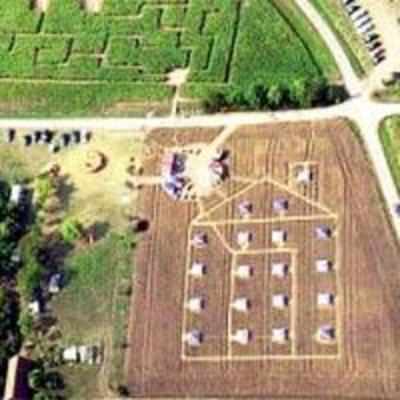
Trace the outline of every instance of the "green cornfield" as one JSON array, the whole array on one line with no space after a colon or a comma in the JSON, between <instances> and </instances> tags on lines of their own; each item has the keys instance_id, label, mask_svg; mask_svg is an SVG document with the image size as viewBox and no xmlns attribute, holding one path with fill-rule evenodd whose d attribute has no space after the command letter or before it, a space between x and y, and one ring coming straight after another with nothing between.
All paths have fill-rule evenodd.
<instances>
[{"instance_id":1,"label":"green cornfield","mask_svg":"<svg viewBox=\"0 0 400 400\"><path fill-rule=\"evenodd\" d=\"M323 76L329 80L338 78L334 61L322 42L290 0L104 0L101 11L95 14L83 9L79 0L50 0L47 12L39 12L35 7L35 1L19 0L1 0L0 5L0 115L31 116L68 116L141 114L152 109L167 112L174 90L166 84L169 72L181 68L189 68L189 74L181 95L185 101L197 103L215 89L236 88L244 89L251 84L283 84L298 79L308 80Z\"/></svg>"}]
</instances>

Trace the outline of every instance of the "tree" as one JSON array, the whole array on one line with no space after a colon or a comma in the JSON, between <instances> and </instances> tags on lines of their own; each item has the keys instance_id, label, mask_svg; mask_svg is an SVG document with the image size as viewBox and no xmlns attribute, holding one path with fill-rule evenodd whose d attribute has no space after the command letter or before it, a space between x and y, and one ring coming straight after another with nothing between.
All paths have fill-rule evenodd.
<instances>
[{"instance_id":1,"label":"tree","mask_svg":"<svg viewBox=\"0 0 400 400\"><path fill-rule=\"evenodd\" d=\"M237 87L232 87L227 93L225 97L226 101L225 100L226 105L230 108L246 107L248 104L246 97L244 93L241 89Z\"/></svg>"},{"instance_id":2,"label":"tree","mask_svg":"<svg viewBox=\"0 0 400 400\"><path fill-rule=\"evenodd\" d=\"M83 228L82 224L78 221L74 219L69 219L69 218L64 220L60 228L60 232L62 237L64 241L71 244L82 238L83 234Z\"/></svg>"},{"instance_id":3,"label":"tree","mask_svg":"<svg viewBox=\"0 0 400 400\"><path fill-rule=\"evenodd\" d=\"M20 330L22 336L26 338L31 336L34 328L34 321L33 317L29 312L29 311L24 310L26 311L21 312L18 322L18 323Z\"/></svg>"},{"instance_id":4,"label":"tree","mask_svg":"<svg viewBox=\"0 0 400 400\"><path fill-rule=\"evenodd\" d=\"M209 96L204 102L204 106L205 110L209 113L214 113L220 111L227 106L226 96L222 93L220 93L212 92Z\"/></svg>"},{"instance_id":5,"label":"tree","mask_svg":"<svg viewBox=\"0 0 400 400\"><path fill-rule=\"evenodd\" d=\"M45 377L45 372L43 368L35 368L29 373L28 378L28 383L30 388L36 391L37 391L44 387L46 378Z\"/></svg>"},{"instance_id":6,"label":"tree","mask_svg":"<svg viewBox=\"0 0 400 400\"><path fill-rule=\"evenodd\" d=\"M278 84L272 84L269 88L267 94L267 98L266 100L270 108L274 110L280 107L282 103L284 95L283 90L283 88Z\"/></svg>"},{"instance_id":7,"label":"tree","mask_svg":"<svg viewBox=\"0 0 400 400\"><path fill-rule=\"evenodd\" d=\"M295 79L292 83L289 88L289 97L294 106L302 108L311 107L311 100L309 91L308 82L304 79Z\"/></svg>"},{"instance_id":8,"label":"tree","mask_svg":"<svg viewBox=\"0 0 400 400\"><path fill-rule=\"evenodd\" d=\"M36 259L32 257L27 260L24 265L19 271L17 275L17 290L22 297L26 301L30 301L37 290L39 289L41 281L42 275L42 267Z\"/></svg>"},{"instance_id":9,"label":"tree","mask_svg":"<svg viewBox=\"0 0 400 400\"><path fill-rule=\"evenodd\" d=\"M32 400L54 400L56 397L53 395L44 391L39 391L33 395Z\"/></svg>"},{"instance_id":10,"label":"tree","mask_svg":"<svg viewBox=\"0 0 400 400\"><path fill-rule=\"evenodd\" d=\"M62 376L58 372L54 371L48 371L44 368L43 364L39 364L39 366L31 371L28 377L28 383L30 388L36 392L32 399L41 400L51 400L59 398L56 391L64 389L64 384Z\"/></svg>"},{"instance_id":11,"label":"tree","mask_svg":"<svg viewBox=\"0 0 400 400\"><path fill-rule=\"evenodd\" d=\"M42 207L53 193L55 188L54 187L54 183L51 177L47 174L46 175L42 175L35 179L35 194L38 206Z\"/></svg>"}]
</instances>

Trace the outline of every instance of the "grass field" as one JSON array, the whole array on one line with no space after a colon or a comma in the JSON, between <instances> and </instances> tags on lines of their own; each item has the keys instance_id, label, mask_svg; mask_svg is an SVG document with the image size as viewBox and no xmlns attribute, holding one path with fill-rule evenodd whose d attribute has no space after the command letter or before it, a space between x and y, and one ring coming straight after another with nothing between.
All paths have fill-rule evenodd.
<instances>
[{"instance_id":1,"label":"grass field","mask_svg":"<svg viewBox=\"0 0 400 400\"><path fill-rule=\"evenodd\" d=\"M53 217L63 218L69 216L82 222L85 227L96 227L98 243L89 248L80 245L70 253L63 266L64 258L56 265L65 271L69 277L69 284L51 304L62 336L60 344L64 346L71 344L95 344L100 343L104 346L106 355L104 364L98 367L86 366L62 366L61 371L67 385L66 397L78 400L108 397L109 385L115 387L123 381L124 351L122 346L126 339L127 316L129 304L128 289L133 275L132 252L119 237L125 235L129 223L127 215L135 212L135 198L125 185L129 177L127 170L133 158L137 159L141 148L141 138L135 138L133 133L107 132L94 132L90 143L70 148L55 155L49 153L46 146L36 145L26 149L23 145L21 137L25 131L18 131L15 143L9 145L0 142L0 175L11 183L33 180L47 164L56 163L61 166L61 184L59 194L62 206ZM102 151L107 159L107 164L103 171L95 175L85 172L84 168L87 151ZM121 203L121 198L129 194L129 204Z\"/></svg>"},{"instance_id":2,"label":"grass field","mask_svg":"<svg viewBox=\"0 0 400 400\"><path fill-rule=\"evenodd\" d=\"M166 113L173 89L165 84L169 72L177 68L191 68L184 93L189 100L204 98L214 88L236 87L245 89L249 83L283 84L296 79L307 80L323 76L330 80L335 80L339 77L334 61L320 38L290 0L278 1L254 0L250 2L217 0L207 2L196 0L189 2L138 0L105 0L102 10L99 14L89 14L79 7L79 2L74 0L51 0L45 15L29 9L27 2L20 0L3 0L0 5L0 115L40 115L135 114L151 109Z\"/></svg>"},{"instance_id":3,"label":"grass field","mask_svg":"<svg viewBox=\"0 0 400 400\"><path fill-rule=\"evenodd\" d=\"M395 116L385 120L382 124L380 128L380 137L388 163L398 191L400 194L400 116Z\"/></svg>"},{"instance_id":4,"label":"grass field","mask_svg":"<svg viewBox=\"0 0 400 400\"><path fill-rule=\"evenodd\" d=\"M391 85L382 90L377 91L374 95L375 99L382 102L399 102L400 100L400 85L399 83L395 83Z\"/></svg>"},{"instance_id":5,"label":"grass field","mask_svg":"<svg viewBox=\"0 0 400 400\"><path fill-rule=\"evenodd\" d=\"M0 169L4 177L13 182L35 177L48 165L52 163L58 163L61 167L62 184L61 186L62 214L78 219L87 227L97 223L103 226L103 230L111 229L123 232L127 225L126 213L131 211L132 204L127 205L123 203L123 196L133 196L125 185L129 177L127 170L130 165L130 157L137 157L141 150L141 140L133 138L130 134L115 132L94 132L92 142L84 146L75 147L64 150L57 154L49 154L47 147L37 145L30 148L25 148L22 143L22 136L24 132L19 132L16 143L9 145L0 142ZM95 174L91 174L85 171L85 164L88 151L100 151L107 159L107 164L102 172Z\"/></svg>"},{"instance_id":6,"label":"grass field","mask_svg":"<svg viewBox=\"0 0 400 400\"><path fill-rule=\"evenodd\" d=\"M66 262L64 268L70 279L68 286L52 303L62 334L62 345L81 344L101 344L105 346L106 358L101 368L80 366L64 367L62 371L67 383L67 397L73 399L94 399L105 395L109 383L118 384L120 378L123 374L124 351L121 346L126 334L124 327L127 316L127 309L129 302L129 297L120 294L120 288L131 280L133 271L131 249L117 236L112 234L92 248L85 250L77 250Z\"/></svg>"}]
</instances>

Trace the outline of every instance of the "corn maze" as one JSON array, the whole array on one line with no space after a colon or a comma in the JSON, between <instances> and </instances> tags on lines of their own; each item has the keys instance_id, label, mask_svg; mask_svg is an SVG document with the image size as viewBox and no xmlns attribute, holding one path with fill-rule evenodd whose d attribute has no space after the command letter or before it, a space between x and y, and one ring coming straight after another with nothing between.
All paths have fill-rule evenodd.
<instances>
[{"instance_id":1,"label":"corn maze","mask_svg":"<svg viewBox=\"0 0 400 400\"><path fill-rule=\"evenodd\" d=\"M117 103L139 102L168 103L174 90L166 85L169 72L179 68L189 68L190 72L184 90L184 97L191 101L203 98L214 88L245 87L251 83L283 83L295 79L310 79L322 75L317 46L311 50L289 23L287 16L272 1L252 0L208 0L104 0L96 13L88 11L79 0L3 0L0 5L0 94L3 99L0 110L16 110L22 113L58 112L82 114L93 109L105 110Z\"/></svg>"}]
</instances>

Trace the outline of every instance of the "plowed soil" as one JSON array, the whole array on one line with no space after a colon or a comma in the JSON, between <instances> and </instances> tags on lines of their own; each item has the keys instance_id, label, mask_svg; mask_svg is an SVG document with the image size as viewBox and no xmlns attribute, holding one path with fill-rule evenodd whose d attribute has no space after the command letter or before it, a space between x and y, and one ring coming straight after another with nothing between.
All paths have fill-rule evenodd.
<instances>
[{"instance_id":1,"label":"plowed soil","mask_svg":"<svg viewBox=\"0 0 400 400\"><path fill-rule=\"evenodd\" d=\"M241 127L223 145L230 153L231 178L213 198L197 203L172 202L158 187L143 187L140 197L140 213L150 220L150 228L140 243L136 259L137 272L134 301L131 312L129 345L127 359L127 377L132 397L146 397L199 398L203 397L289 399L400 399L400 315L398 308L400 297L400 251L384 211L375 176L359 140L344 121L331 121L323 123L277 124L255 127ZM291 189L297 194L324 206L324 211L333 215L334 240L323 243L314 240L312 233L325 216L312 221L272 222L273 226L286 227L298 252L296 276L292 274L284 284L260 277L253 285L249 282L235 288L236 292L264 302L254 308L257 313L253 320L250 314L244 318L235 315L231 322L236 329L244 322L265 337L265 345L252 343L247 349L235 346L232 355L289 354L294 358L245 360L227 358L227 313L232 289L230 278L232 254L223 243L234 246L236 224L218 226L222 241L212 223L201 228L209 232L210 244L204 255L211 271L200 286L185 284L186 270L191 261L188 243L192 231L211 221L223 222L225 218L235 220L236 205L212 211L215 205L227 199L247 182L268 177L278 184L277 193L282 194L282 187ZM196 355L214 355L221 360L193 361L182 356L182 331L193 326L191 316L183 327L183 303L187 295L191 295L200 289L211 301L210 310L205 309L204 326L214 341L206 341ZM276 319L288 321L293 309L284 317L264 311L269 307L270 295L275 289L289 291L296 299L296 313L293 326L296 337L295 346L285 345L277 351L268 338L270 328ZM310 161L315 168L315 181L307 188L296 187L291 174L297 163ZM332 345L322 345L312 338L316 328L326 321L335 324L338 340ZM317 276L309 261L328 254L335 263L334 276ZM318 310L315 304L316 293L326 290L335 293L338 300L336 312ZM262 218L272 218L271 209L263 206L270 190L267 184L248 193L256 208L262 208ZM179 137L179 144L193 143L198 131L185 130ZM270 247L268 230L257 233L256 246ZM316 214L314 205L301 207L296 201L295 212L304 216ZM263 268L271 257L257 254L250 262ZM298 279L294 292L290 292L292 279ZM312 358L313 355L335 355L331 358ZM207 135L200 135L198 141L207 141ZM169 145L158 131L163 141L161 147ZM184 354L193 355L190 349ZM244 263L248 256L241 256ZM266 230L272 225L264 224Z\"/></svg>"}]
</instances>

